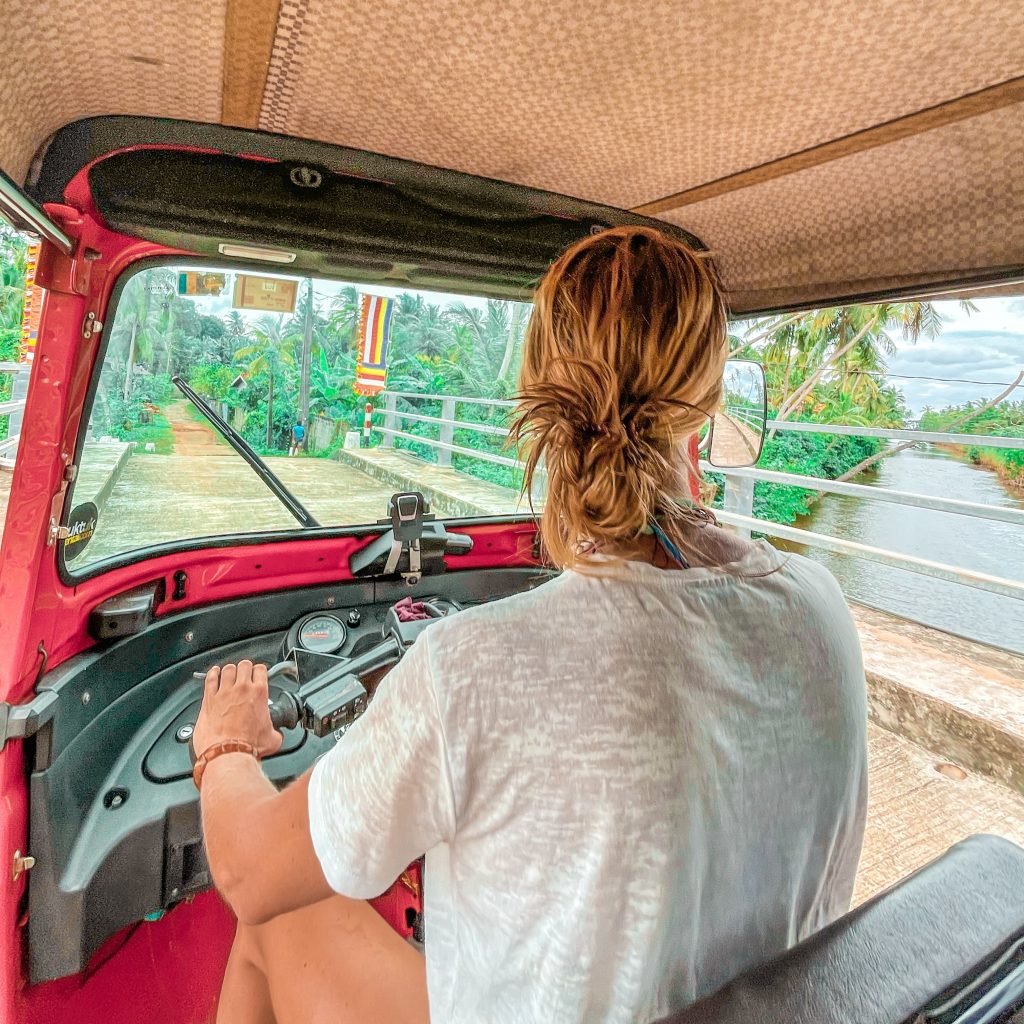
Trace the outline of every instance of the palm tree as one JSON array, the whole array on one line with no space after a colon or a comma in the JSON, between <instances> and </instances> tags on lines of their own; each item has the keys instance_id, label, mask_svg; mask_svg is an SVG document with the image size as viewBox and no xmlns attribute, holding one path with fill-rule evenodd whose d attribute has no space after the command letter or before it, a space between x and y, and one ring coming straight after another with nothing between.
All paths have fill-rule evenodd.
<instances>
[{"instance_id":1,"label":"palm tree","mask_svg":"<svg viewBox=\"0 0 1024 1024\"><path fill-rule=\"evenodd\" d=\"M932 303L905 302L840 307L811 311L785 323L763 337L762 351L766 362L777 362L785 355L785 369L779 393L776 420L785 420L799 412L810 399L813 391L825 378L838 374L841 379L856 371L862 374L884 371L886 357L896 350L889 331L899 330L907 341L916 342L921 336L936 337L941 330L942 318Z\"/></svg>"},{"instance_id":2,"label":"palm tree","mask_svg":"<svg viewBox=\"0 0 1024 1024\"><path fill-rule=\"evenodd\" d=\"M464 330L463 337L468 339L469 345L460 345L458 367L467 381L475 384L477 391L490 394L508 394L511 390L511 376L517 367L527 320L528 304L488 299L484 309L459 303L451 307L450 314L452 321Z\"/></svg>"},{"instance_id":3,"label":"palm tree","mask_svg":"<svg viewBox=\"0 0 1024 1024\"><path fill-rule=\"evenodd\" d=\"M334 356L352 351L357 336L361 311L360 292L353 286L345 286L332 299L330 305L331 310L327 317L328 333L328 348L335 350L328 354Z\"/></svg>"},{"instance_id":4,"label":"palm tree","mask_svg":"<svg viewBox=\"0 0 1024 1024\"><path fill-rule=\"evenodd\" d=\"M236 310L232 310L224 316L225 336L229 341L233 357L242 346L242 343L250 337L250 330L246 319Z\"/></svg>"},{"instance_id":5,"label":"palm tree","mask_svg":"<svg viewBox=\"0 0 1024 1024\"><path fill-rule=\"evenodd\" d=\"M273 442L273 410L275 377L280 377L286 368L294 371L296 364L296 341L301 345L301 320L299 324L300 332L297 336L294 332L294 317L286 323L282 315L269 315L261 316L249 332L255 343L235 351L235 358L243 362L247 360L246 373L253 376L266 372L269 380L268 387L266 444L269 449Z\"/></svg>"},{"instance_id":6,"label":"palm tree","mask_svg":"<svg viewBox=\"0 0 1024 1024\"><path fill-rule=\"evenodd\" d=\"M125 401L129 399L133 378L133 370L136 362L152 369L156 342L162 338L159 329L161 312L156 301L157 292L151 281L149 271L133 276L127 283L120 298L111 334L111 345L125 350L125 377L122 396Z\"/></svg>"}]
</instances>

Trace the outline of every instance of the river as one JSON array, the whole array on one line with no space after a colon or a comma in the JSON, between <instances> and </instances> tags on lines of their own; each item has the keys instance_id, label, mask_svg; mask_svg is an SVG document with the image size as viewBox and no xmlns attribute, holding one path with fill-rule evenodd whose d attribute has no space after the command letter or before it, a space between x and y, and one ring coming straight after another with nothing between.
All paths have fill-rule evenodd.
<instances>
[{"instance_id":1,"label":"river","mask_svg":"<svg viewBox=\"0 0 1024 1024\"><path fill-rule=\"evenodd\" d=\"M796 525L809 530L1010 579L1024 580L1024 527L886 502L828 495ZM850 599L913 618L952 633L1024 653L1024 602L860 558L807 548L804 552L829 566ZM882 461L877 472L857 480L872 486L1013 508L1024 507L1024 503L1011 496L994 472L971 465L933 447L906 450Z\"/></svg>"}]
</instances>

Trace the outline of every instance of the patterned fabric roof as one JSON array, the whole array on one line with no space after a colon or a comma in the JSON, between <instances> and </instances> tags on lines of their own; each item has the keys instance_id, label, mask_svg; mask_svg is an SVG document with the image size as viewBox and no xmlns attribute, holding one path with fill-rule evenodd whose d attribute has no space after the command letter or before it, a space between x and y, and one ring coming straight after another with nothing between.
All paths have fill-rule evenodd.
<instances>
[{"instance_id":1,"label":"patterned fabric roof","mask_svg":"<svg viewBox=\"0 0 1024 1024\"><path fill-rule=\"evenodd\" d=\"M1017 0L963 0L955 5L906 0L722 0L430 0L212 0L200 5L184 0L44 0L5 13L5 61L0 70L0 167L20 181L50 132L85 115L128 113L227 123L347 145L653 213L695 232L717 253L735 310L783 306L912 285L991 277L1024 266L1024 20Z\"/></svg>"}]
</instances>

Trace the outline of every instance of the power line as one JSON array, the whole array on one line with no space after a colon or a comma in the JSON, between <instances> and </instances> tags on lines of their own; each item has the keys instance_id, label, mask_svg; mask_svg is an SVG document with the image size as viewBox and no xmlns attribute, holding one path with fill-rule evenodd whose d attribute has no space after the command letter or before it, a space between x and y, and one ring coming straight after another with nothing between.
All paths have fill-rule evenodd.
<instances>
[{"instance_id":1,"label":"power line","mask_svg":"<svg viewBox=\"0 0 1024 1024\"><path fill-rule=\"evenodd\" d=\"M862 375L886 378L891 378L915 380L923 380L948 383L960 383L989 386L1013 387L1024 387L1024 383L1016 384L1009 382L983 381L960 378L952 378L918 375L909 375L877 371L851 370L844 375Z\"/></svg>"}]
</instances>

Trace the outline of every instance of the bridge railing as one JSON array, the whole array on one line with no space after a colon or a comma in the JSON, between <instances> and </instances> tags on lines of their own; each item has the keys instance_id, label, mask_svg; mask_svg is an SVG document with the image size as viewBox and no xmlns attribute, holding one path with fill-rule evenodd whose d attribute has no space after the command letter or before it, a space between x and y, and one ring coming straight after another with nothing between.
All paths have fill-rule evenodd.
<instances>
[{"instance_id":1,"label":"bridge railing","mask_svg":"<svg viewBox=\"0 0 1024 1024\"><path fill-rule=\"evenodd\" d=\"M723 509L715 512L720 521L749 537L752 532L865 559L1024 601L1024 581L1008 579L753 517L754 484L759 481L875 501L895 503L969 517L998 521L1024 528L1024 509L1015 509L752 467L723 470L701 461L701 471L719 474L724 478ZM437 464L450 466L453 454L521 469L523 464L509 455L499 455L452 443L456 429L507 438L508 429L458 418L463 406L481 406L510 409L516 404L510 401L386 391L383 408L374 412L382 447L393 447L396 438L423 445L435 451ZM897 441L1024 450L1024 438L771 420L768 430L868 437ZM399 401L412 408L416 402L440 403L440 416L414 412L399 407ZM437 427L436 437L415 434L403 429L404 423L423 423Z\"/></svg>"},{"instance_id":2,"label":"bridge railing","mask_svg":"<svg viewBox=\"0 0 1024 1024\"><path fill-rule=\"evenodd\" d=\"M384 393L384 408L375 410L373 416L383 422L377 429L382 436L381 447L393 447L396 438L424 445L435 450L437 464L450 467L453 453L512 468L521 468L521 463L513 457L454 444L455 430L467 430L489 436L508 437L508 428L458 418L460 407L471 406L509 409L515 406L514 401L474 398L462 396L438 396L414 393L389 391ZM418 400L441 405L441 416L426 415L402 410L397 407L400 399L409 404ZM401 429L405 422L437 425L437 438L412 433Z\"/></svg>"},{"instance_id":3,"label":"bridge railing","mask_svg":"<svg viewBox=\"0 0 1024 1024\"><path fill-rule=\"evenodd\" d=\"M7 436L0 438L0 469L9 469L13 467L13 455L20 439L19 428L15 428L15 432L11 433L9 419L6 431ZM23 411L25 404L25 398L11 399L0 402L0 416L6 416ZM0 362L0 375L6 375L15 376L22 367L18 362Z\"/></svg>"}]
</instances>

